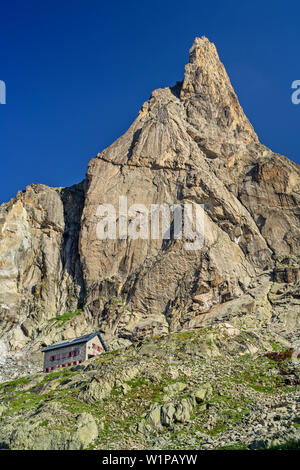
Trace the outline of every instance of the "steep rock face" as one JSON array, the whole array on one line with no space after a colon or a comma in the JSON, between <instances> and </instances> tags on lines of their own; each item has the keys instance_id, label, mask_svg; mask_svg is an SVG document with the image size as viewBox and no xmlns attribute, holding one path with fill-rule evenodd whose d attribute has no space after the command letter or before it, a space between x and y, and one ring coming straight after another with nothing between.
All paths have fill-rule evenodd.
<instances>
[{"instance_id":1,"label":"steep rock face","mask_svg":"<svg viewBox=\"0 0 300 470\"><path fill-rule=\"evenodd\" d=\"M1 275L0 280L0 332L5 333L9 348L20 349L25 345L29 338L33 338L42 323L67 310L77 308L78 304L83 302L83 287L81 267L78 252L78 237L80 225L80 220L84 199L82 185L75 186L67 189L54 189L41 185L34 184L28 187L8 203L1 206L0 213L0 231L1 235L0 254Z\"/></svg>"},{"instance_id":2,"label":"steep rock face","mask_svg":"<svg viewBox=\"0 0 300 470\"><path fill-rule=\"evenodd\" d=\"M87 308L95 314L99 313L99 297L119 297L137 316L131 320L131 331L144 330L145 320L151 331L151 316L161 323L161 328L178 329L185 323L185 317L191 318L208 311L214 306L241 295L254 277L265 271L274 269L275 256L297 252L299 240L299 168L285 158L274 154L260 143L252 127L243 112L214 46L206 38L196 39L191 49L189 63L186 67L184 81L174 87L154 91L127 132L90 162L87 177L88 186L80 236L80 251L87 293ZM204 204L204 245L201 250L187 251L182 240L97 240L97 205L108 203L118 209L120 195L127 196L128 206L138 203L150 208L152 204L178 204L182 206L187 202ZM116 328L123 337L128 337L120 309L112 324L112 305L100 315L100 323L109 322L109 329Z\"/></svg>"},{"instance_id":3,"label":"steep rock face","mask_svg":"<svg viewBox=\"0 0 300 470\"><path fill-rule=\"evenodd\" d=\"M243 175L243 179L239 185L238 196L242 202L247 208L260 230L262 235L277 258L285 255L299 255L300 247L300 230L299 226L300 214L300 186L299 167L294 163L283 156L271 153L258 159L249 169L248 173Z\"/></svg>"},{"instance_id":4,"label":"steep rock face","mask_svg":"<svg viewBox=\"0 0 300 470\"><path fill-rule=\"evenodd\" d=\"M0 349L4 358L17 349L36 350L41 346L100 328L105 334L107 343L116 346L141 339L145 336L196 327L224 318L244 315L254 325L259 314L267 324L274 318L280 331L292 339L299 326L299 254L300 226L299 219L300 173L296 164L262 145L242 109L214 45L205 38L196 38L190 52L189 62L185 68L184 80L173 87L155 90L127 132L89 163L86 179L82 184L63 189L33 184L0 209ZM100 204L112 204L117 213L117 229L120 223L119 196L126 196L128 208L133 204L143 204L149 211L152 204L185 205L204 204L204 246L197 250L186 250L186 239L150 239L121 238L101 240L97 237L98 209ZM262 299L252 303L253 285L263 275L266 287ZM67 321L52 321L61 313L80 308L83 312ZM282 304L289 303L290 321L282 328ZM130 213L126 222L130 223L134 218Z\"/></svg>"}]
</instances>

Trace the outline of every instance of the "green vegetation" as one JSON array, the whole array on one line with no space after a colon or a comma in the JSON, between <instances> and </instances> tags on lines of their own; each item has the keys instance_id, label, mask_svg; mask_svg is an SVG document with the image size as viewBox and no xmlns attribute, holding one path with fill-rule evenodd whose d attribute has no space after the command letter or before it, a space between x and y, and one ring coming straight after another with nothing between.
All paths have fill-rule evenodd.
<instances>
[{"instance_id":1,"label":"green vegetation","mask_svg":"<svg viewBox=\"0 0 300 470\"><path fill-rule=\"evenodd\" d=\"M285 443L271 446L266 448L265 450L300 450L300 440L294 441L296 440L290 440Z\"/></svg>"},{"instance_id":2,"label":"green vegetation","mask_svg":"<svg viewBox=\"0 0 300 470\"><path fill-rule=\"evenodd\" d=\"M14 391L17 387L21 385L25 385L29 383L30 381L28 377L22 377L20 378L6 383L0 384L0 391L2 391L6 393L10 393Z\"/></svg>"},{"instance_id":3,"label":"green vegetation","mask_svg":"<svg viewBox=\"0 0 300 470\"><path fill-rule=\"evenodd\" d=\"M284 348L280 345L279 345L273 341L269 341L270 344L275 352L278 352L283 350Z\"/></svg>"},{"instance_id":4,"label":"green vegetation","mask_svg":"<svg viewBox=\"0 0 300 470\"><path fill-rule=\"evenodd\" d=\"M247 450L248 448L245 444L241 443L239 443L235 444L226 446L217 447L216 450Z\"/></svg>"},{"instance_id":5,"label":"green vegetation","mask_svg":"<svg viewBox=\"0 0 300 470\"><path fill-rule=\"evenodd\" d=\"M63 326L62 325L76 316L77 316L83 313L81 309L78 309L74 311L69 311L64 313L64 314L56 316L55 318L52 318L48 321L57 322L59 326Z\"/></svg>"}]
</instances>

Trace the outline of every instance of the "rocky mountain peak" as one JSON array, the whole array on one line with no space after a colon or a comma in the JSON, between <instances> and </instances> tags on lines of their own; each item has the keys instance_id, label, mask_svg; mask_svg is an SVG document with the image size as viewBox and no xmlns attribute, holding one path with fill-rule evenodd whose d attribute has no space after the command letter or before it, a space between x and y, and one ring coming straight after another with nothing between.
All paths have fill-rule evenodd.
<instances>
[{"instance_id":1,"label":"rocky mountain peak","mask_svg":"<svg viewBox=\"0 0 300 470\"><path fill-rule=\"evenodd\" d=\"M238 319L240 315L255 328L269 326L276 317L276 331L294 337L300 326L295 313L299 305L299 251L300 229L299 219L300 179L299 167L288 159L271 151L260 143L238 100L214 45L206 37L195 38L185 70L183 82L177 82L176 86L155 90L144 104L128 131L90 161L85 182L70 188L51 188L41 185L31 185L0 209L0 349L5 350L4 363L20 350L31 353L46 345L101 329L109 346L127 345L150 335L166 334L224 320ZM152 204L180 205L201 203L204 207L204 244L201 250L187 251L183 240L117 238L104 240L97 238L98 205L109 203L118 211L120 196L126 196L128 205L141 204L150 210ZM284 302L284 323L281 309Z\"/></svg>"},{"instance_id":2,"label":"rocky mountain peak","mask_svg":"<svg viewBox=\"0 0 300 470\"><path fill-rule=\"evenodd\" d=\"M189 63L192 63L197 62L201 63L201 59L207 60L206 58L210 54L217 56L217 51L215 45L211 42L210 42L208 38L204 36L200 37L195 37L194 41L190 49L189 50Z\"/></svg>"},{"instance_id":3,"label":"rocky mountain peak","mask_svg":"<svg viewBox=\"0 0 300 470\"><path fill-rule=\"evenodd\" d=\"M205 37L200 38L196 37L192 46L189 52L189 62L185 68L184 80L180 94L180 98L184 101L186 109L188 121L195 129L203 140L208 148L212 146L220 147L220 143L224 144L233 142L254 143L258 142L258 138L240 105L224 66L220 60L215 45ZM218 153L222 152L221 147Z\"/></svg>"}]
</instances>

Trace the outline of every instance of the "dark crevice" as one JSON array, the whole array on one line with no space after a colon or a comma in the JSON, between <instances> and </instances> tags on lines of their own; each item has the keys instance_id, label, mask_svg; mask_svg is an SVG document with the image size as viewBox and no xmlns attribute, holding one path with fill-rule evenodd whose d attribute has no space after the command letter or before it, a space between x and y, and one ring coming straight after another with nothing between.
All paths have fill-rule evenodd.
<instances>
[{"instance_id":1,"label":"dark crevice","mask_svg":"<svg viewBox=\"0 0 300 470\"><path fill-rule=\"evenodd\" d=\"M78 301L78 308L82 308L85 296L85 292L82 268L79 251L79 235L81 227L81 219L84 206L85 197L84 186L84 182L61 190L61 197L63 204L65 227L63 235L63 242L61 250L61 260L64 272L67 272L73 280L75 286L79 288Z\"/></svg>"},{"instance_id":2,"label":"dark crevice","mask_svg":"<svg viewBox=\"0 0 300 470\"><path fill-rule=\"evenodd\" d=\"M139 130L135 131L127 156L128 160L130 160L132 158L133 150L138 140L141 133L142 129L137 129Z\"/></svg>"},{"instance_id":3,"label":"dark crevice","mask_svg":"<svg viewBox=\"0 0 300 470\"><path fill-rule=\"evenodd\" d=\"M170 90L173 95L177 98L180 98L180 93L182 88L183 82L184 81L177 81L175 85L172 87L170 87Z\"/></svg>"}]
</instances>

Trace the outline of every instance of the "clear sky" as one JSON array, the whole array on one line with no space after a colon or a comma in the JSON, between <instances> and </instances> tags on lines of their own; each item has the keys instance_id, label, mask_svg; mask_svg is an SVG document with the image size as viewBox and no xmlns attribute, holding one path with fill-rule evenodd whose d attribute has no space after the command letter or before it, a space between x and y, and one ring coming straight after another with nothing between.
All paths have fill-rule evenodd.
<instances>
[{"instance_id":1,"label":"clear sky","mask_svg":"<svg viewBox=\"0 0 300 470\"><path fill-rule=\"evenodd\" d=\"M0 202L6 201L28 185L35 182L55 186L68 186L83 180L89 159L109 145L129 127L141 106L155 88L168 86L183 78L184 66L188 60L188 51L195 37L205 35L215 43L243 107L263 143L274 151L285 155L300 163L299 144L300 105L293 105L291 99L291 85L294 80L300 80L299 46L300 42L300 3L296 1L276 1L162 0L140 1L52 0L11 1L0 2L0 80L5 81L7 89L7 103L0 106L0 137L1 173Z\"/></svg>"}]
</instances>

